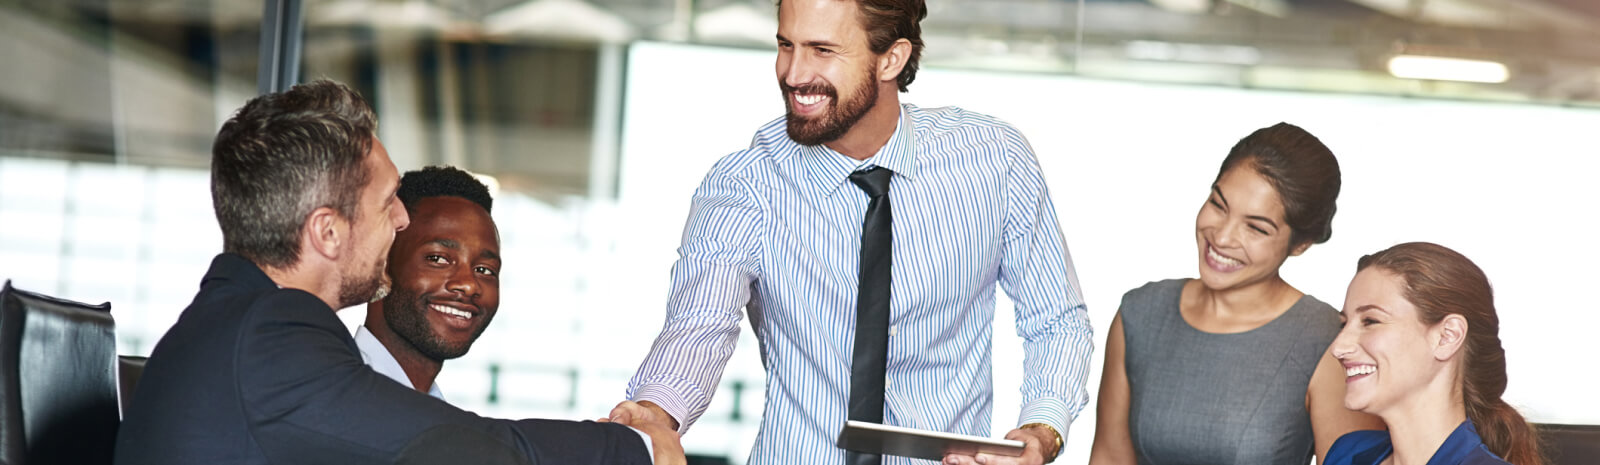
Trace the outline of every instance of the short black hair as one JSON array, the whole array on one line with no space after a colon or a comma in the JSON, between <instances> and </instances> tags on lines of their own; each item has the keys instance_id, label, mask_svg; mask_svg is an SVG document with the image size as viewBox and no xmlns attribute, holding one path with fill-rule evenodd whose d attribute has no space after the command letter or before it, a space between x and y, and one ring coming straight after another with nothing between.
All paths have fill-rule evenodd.
<instances>
[{"instance_id":1,"label":"short black hair","mask_svg":"<svg viewBox=\"0 0 1600 465\"><path fill-rule=\"evenodd\" d=\"M458 168L447 166L429 166L422 169L405 173L400 182L397 196L409 211L418 200L433 197L452 196L466 199L482 207L487 212L492 212L493 199L487 186L471 174Z\"/></svg>"},{"instance_id":2,"label":"short black hair","mask_svg":"<svg viewBox=\"0 0 1600 465\"><path fill-rule=\"evenodd\" d=\"M287 91L254 97L225 122L214 141L211 168L211 184L214 209L224 239L224 251L238 254L262 267L285 268L299 263L300 231L311 211L328 206L350 221L358 219L358 203L361 191L372 177L363 162L373 148L378 123L371 107L358 93L343 84L325 79L309 83L297 85Z\"/></svg>"}]
</instances>

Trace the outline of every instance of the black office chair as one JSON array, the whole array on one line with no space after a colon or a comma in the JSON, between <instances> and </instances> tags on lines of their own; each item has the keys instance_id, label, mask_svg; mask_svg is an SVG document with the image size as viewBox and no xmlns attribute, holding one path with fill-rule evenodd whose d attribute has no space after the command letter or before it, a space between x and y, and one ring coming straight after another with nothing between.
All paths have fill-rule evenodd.
<instances>
[{"instance_id":1,"label":"black office chair","mask_svg":"<svg viewBox=\"0 0 1600 465\"><path fill-rule=\"evenodd\" d=\"M119 409L124 417L128 409L128 403L132 397L147 360L147 357L140 356L120 355L118 359Z\"/></svg>"},{"instance_id":2,"label":"black office chair","mask_svg":"<svg viewBox=\"0 0 1600 465\"><path fill-rule=\"evenodd\" d=\"M1600 463L1600 425L1537 424L1535 426L1541 437L1548 465L1592 465Z\"/></svg>"},{"instance_id":3,"label":"black office chair","mask_svg":"<svg viewBox=\"0 0 1600 465\"><path fill-rule=\"evenodd\" d=\"M0 291L0 461L7 465L64 464L110 464L119 420L116 350L114 327L109 304L89 305L18 290L7 281Z\"/></svg>"}]
</instances>

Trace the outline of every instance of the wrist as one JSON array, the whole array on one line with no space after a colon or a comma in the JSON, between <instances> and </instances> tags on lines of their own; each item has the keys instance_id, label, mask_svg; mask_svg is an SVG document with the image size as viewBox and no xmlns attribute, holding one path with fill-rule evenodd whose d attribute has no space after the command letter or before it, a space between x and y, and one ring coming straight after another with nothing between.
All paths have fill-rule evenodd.
<instances>
[{"instance_id":1,"label":"wrist","mask_svg":"<svg viewBox=\"0 0 1600 465\"><path fill-rule=\"evenodd\" d=\"M652 411L655 415L664 420L664 424L674 431L678 430L680 425L677 420L662 407L655 403L647 400L642 400L637 402L640 406Z\"/></svg>"},{"instance_id":2,"label":"wrist","mask_svg":"<svg viewBox=\"0 0 1600 465\"><path fill-rule=\"evenodd\" d=\"M1045 423L1029 423L1018 428L1035 434L1040 440L1044 462L1049 463L1055 460L1059 455L1064 444L1064 439L1055 428Z\"/></svg>"}]
</instances>

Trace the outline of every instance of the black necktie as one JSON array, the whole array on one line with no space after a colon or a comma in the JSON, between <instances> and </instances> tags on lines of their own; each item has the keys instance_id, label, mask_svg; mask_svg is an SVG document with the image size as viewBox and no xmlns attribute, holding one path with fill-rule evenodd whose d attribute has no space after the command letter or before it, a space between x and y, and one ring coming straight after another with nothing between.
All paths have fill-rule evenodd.
<instances>
[{"instance_id":1,"label":"black necktie","mask_svg":"<svg viewBox=\"0 0 1600 465\"><path fill-rule=\"evenodd\" d=\"M855 339L851 370L851 382L848 403L848 419L883 424L886 365L890 311L892 233L892 216L888 194L892 170L880 167L852 173L849 180L866 192L870 199L866 212L862 230ZM880 455L848 452L847 463L851 465L876 465L882 462Z\"/></svg>"}]
</instances>

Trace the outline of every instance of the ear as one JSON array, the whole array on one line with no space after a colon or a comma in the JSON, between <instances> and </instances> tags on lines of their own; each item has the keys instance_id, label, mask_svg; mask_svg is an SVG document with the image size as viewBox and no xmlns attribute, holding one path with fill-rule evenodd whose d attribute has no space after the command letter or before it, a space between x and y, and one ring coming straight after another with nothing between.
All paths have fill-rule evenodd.
<instances>
[{"instance_id":1,"label":"ear","mask_svg":"<svg viewBox=\"0 0 1600 465\"><path fill-rule=\"evenodd\" d=\"M913 47L909 40L901 38L891 45L888 51L878 57L878 80L883 81L896 81L911 55Z\"/></svg>"},{"instance_id":2,"label":"ear","mask_svg":"<svg viewBox=\"0 0 1600 465\"><path fill-rule=\"evenodd\" d=\"M330 261L337 261L340 257L344 243L349 239L350 225L348 221L334 209L327 207L320 207L312 211L307 217L305 224L302 228L302 255L309 252L317 254Z\"/></svg>"},{"instance_id":3,"label":"ear","mask_svg":"<svg viewBox=\"0 0 1600 465\"><path fill-rule=\"evenodd\" d=\"M1290 251L1289 256L1299 256L1309 249L1313 244L1310 242L1306 242L1294 247Z\"/></svg>"},{"instance_id":4,"label":"ear","mask_svg":"<svg viewBox=\"0 0 1600 465\"><path fill-rule=\"evenodd\" d=\"M1460 314L1449 314L1432 329L1434 342L1433 353L1437 361L1448 361L1457 355L1463 346L1469 330L1467 322Z\"/></svg>"}]
</instances>

